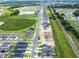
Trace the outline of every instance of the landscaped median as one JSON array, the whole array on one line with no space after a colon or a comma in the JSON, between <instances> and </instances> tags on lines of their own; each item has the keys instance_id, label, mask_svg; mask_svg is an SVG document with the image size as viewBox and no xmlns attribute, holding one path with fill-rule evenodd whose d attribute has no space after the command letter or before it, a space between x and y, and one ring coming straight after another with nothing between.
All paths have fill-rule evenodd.
<instances>
[{"instance_id":1,"label":"landscaped median","mask_svg":"<svg viewBox=\"0 0 79 59\"><path fill-rule=\"evenodd\" d=\"M54 20L53 18L51 19L50 20L53 33L54 37L53 35L55 42L56 47L55 45L55 47L57 55L56 57L68 58L69 56L69 58L76 57L76 56L68 42L64 34L56 21L57 20ZM49 17L50 17L50 16L49 15Z\"/></svg>"}]
</instances>

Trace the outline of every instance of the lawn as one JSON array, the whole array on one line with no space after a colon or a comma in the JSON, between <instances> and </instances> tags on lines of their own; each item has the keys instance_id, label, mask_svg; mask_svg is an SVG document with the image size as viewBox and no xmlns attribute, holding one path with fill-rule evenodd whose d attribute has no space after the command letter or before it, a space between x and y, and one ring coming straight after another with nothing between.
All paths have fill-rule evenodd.
<instances>
[{"instance_id":1,"label":"lawn","mask_svg":"<svg viewBox=\"0 0 79 59\"><path fill-rule=\"evenodd\" d=\"M79 42L78 38L74 35L72 31L67 31L67 32L71 37L76 47L79 49ZM72 21L76 19L75 15L74 17L66 18L67 22L71 24L70 25L75 29L79 29L78 28L78 26L73 22L75 21ZM57 12L61 13L63 12L66 13L64 12L66 11L62 10ZM69 11L68 9L67 11ZM76 30L78 31L79 31L79 30Z\"/></svg>"},{"instance_id":2,"label":"lawn","mask_svg":"<svg viewBox=\"0 0 79 59\"><path fill-rule=\"evenodd\" d=\"M55 48L56 48L57 53L58 57L68 58L69 56L69 58L74 57L76 57L74 53L67 40L64 34L60 28L55 20L51 21L51 24L53 32L55 42L56 46Z\"/></svg>"},{"instance_id":3,"label":"lawn","mask_svg":"<svg viewBox=\"0 0 79 59\"><path fill-rule=\"evenodd\" d=\"M25 53L23 58L29 58L29 53Z\"/></svg>"},{"instance_id":4,"label":"lawn","mask_svg":"<svg viewBox=\"0 0 79 59\"><path fill-rule=\"evenodd\" d=\"M56 57L65 58L72 58L76 57L76 56L68 42L64 34L56 21L57 20L50 19L50 21L52 29L53 34L53 38L55 42L55 48L57 57L56 55ZM49 11L48 13L48 17L52 16L51 15Z\"/></svg>"},{"instance_id":5,"label":"lawn","mask_svg":"<svg viewBox=\"0 0 79 59\"><path fill-rule=\"evenodd\" d=\"M73 20L67 20L67 22L69 22L71 26L79 32L78 28L79 30L79 28L74 22Z\"/></svg>"},{"instance_id":6,"label":"lawn","mask_svg":"<svg viewBox=\"0 0 79 59\"><path fill-rule=\"evenodd\" d=\"M74 43L77 48L78 50L79 48L79 39L72 33L74 32L68 31L67 32L72 38Z\"/></svg>"},{"instance_id":7,"label":"lawn","mask_svg":"<svg viewBox=\"0 0 79 59\"><path fill-rule=\"evenodd\" d=\"M33 25L37 22L37 19L35 15L17 15L19 16L14 16L4 17L0 17L0 21L1 21L5 23L0 26L0 30L9 31L15 31L24 29L29 27Z\"/></svg>"}]
</instances>

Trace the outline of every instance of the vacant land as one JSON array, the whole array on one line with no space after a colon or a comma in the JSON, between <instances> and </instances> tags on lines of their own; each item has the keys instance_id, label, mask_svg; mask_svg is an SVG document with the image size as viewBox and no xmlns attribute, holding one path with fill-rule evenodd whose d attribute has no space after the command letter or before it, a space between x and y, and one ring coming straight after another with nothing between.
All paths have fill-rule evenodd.
<instances>
[{"instance_id":1,"label":"vacant land","mask_svg":"<svg viewBox=\"0 0 79 59\"><path fill-rule=\"evenodd\" d=\"M70 24L74 29L78 29L78 28L78 26L73 22L76 21L76 17L74 16L68 17L64 16L64 17L67 21L69 24L70 22ZM67 33L71 36L74 43L77 48L79 49L79 41L77 37L73 32L74 31L67 31ZM64 10L66 9L61 9L60 11L57 10L61 15L62 11L65 15L67 13L72 13L73 15L73 12L77 9L68 9ZM78 31L79 31L79 30L76 30ZM70 15L69 14L69 16L70 16Z\"/></svg>"},{"instance_id":2,"label":"vacant land","mask_svg":"<svg viewBox=\"0 0 79 59\"><path fill-rule=\"evenodd\" d=\"M54 34L55 41L56 45L56 50L59 57L76 57L74 53L67 40L66 41L66 36L65 38L64 34L56 22L57 21L52 21L51 23Z\"/></svg>"},{"instance_id":3,"label":"vacant land","mask_svg":"<svg viewBox=\"0 0 79 59\"><path fill-rule=\"evenodd\" d=\"M36 23L37 19L34 15L17 15L19 16L14 16L4 17L0 17L0 21L4 22L5 23L0 26L0 30L9 31L14 31L24 29L29 27Z\"/></svg>"},{"instance_id":4,"label":"vacant land","mask_svg":"<svg viewBox=\"0 0 79 59\"><path fill-rule=\"evenodd\" d=\"M52 27L53 35L55 35L53 36L55 41L55 44L56 46L55 45L56 53L57 53L57 57L62 57L62 58L72 58L72 57L76 57L76 56L71 47L69 44L64 34L59 26L57 23L56 20L53 19L50 19L50 22L51 22L51 27ZM51 15L50 15L50 11L48 16L50 17ZM50 15L50 16L49 15Z\"/></svg>"}]
</instances>

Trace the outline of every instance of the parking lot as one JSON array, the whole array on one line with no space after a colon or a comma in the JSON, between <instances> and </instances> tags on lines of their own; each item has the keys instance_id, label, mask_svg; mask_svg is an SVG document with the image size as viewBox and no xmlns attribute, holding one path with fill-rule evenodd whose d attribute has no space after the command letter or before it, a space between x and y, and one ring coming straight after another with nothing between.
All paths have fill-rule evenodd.
<instances>
[{"instance_id":1,"label":"parking lot","mask_svg":"<svg viewBox=\"0 0 79 59\"><path fill-rule=\"evenodd\" d=\"M39 27L40 28L39 31L39 37L38 46L36 52L36 57L47 58L45 57L49 58L53 57L54 54L55 56L55 49L54 51L55 44L52 36L53 36L51 28L50 23L47 17L46 12L47 11L43 11L41 14L40 18L41 20Z\"/></svg>"},{"instance_id":2,"label":"parking lot","mask_svg":"<svg viewBox=\"0 0 79 59\"><path fill-rule=\"evenodd\" d=\"M12 51L12 57L15 58L23 58L24 55L23 54L26 50L28 45L29 44L27 44L23 42L18 42L16 45L15 49Z\"/></svg>"}]
</instances>

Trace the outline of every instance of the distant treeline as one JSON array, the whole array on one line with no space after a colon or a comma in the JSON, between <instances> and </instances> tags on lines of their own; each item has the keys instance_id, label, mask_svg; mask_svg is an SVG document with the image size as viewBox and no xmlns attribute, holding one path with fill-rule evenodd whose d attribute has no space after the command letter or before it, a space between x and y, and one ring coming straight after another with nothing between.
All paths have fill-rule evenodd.
<instances>
[{"instance_id":1,"label":"distant treeline","mask_svg":"<svg viewBox=\"0 0 79 59\"><path fill-rule=\"evenodd\" d=\"M62 5L58 4L60 5L57 4L54 6L56 8L79 8L79 4L78 3L76 4L60 4ZM53 7L53 6L51 4L51 7Z\"/></svg>"},{"instance_id":2,"label":"distant treeline","mask_svg":"<svg viewBox=\"0 0 79 59\"><path fill-rule=\"evenodd\" d=\"M24 6L28 6L26 5L31 6L34 5L32 6L36 5L38 5L36 4L40 2L38 1L34 2L34 1L29 2L31 1L18 1L14 2L6 1L8 2L4 2L0 3L1 6L1 4L5 6L5 5L10 6L19 5Z\"/></svg>"}]
</instances>

